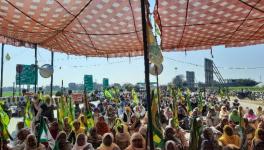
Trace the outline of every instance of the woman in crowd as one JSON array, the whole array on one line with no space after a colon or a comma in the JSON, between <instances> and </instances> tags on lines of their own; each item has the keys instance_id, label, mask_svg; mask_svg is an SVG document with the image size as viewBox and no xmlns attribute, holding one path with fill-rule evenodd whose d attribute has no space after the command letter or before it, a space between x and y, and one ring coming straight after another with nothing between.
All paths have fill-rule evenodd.
<instances>
[{"instance_id":1,"label":"woman in crowd","mask_svg":"<svg viewBox=\"0 0 264 150\"><path fill-rule=\"evenodd\" d=\"M25 122L21 121L17 123L17 126L15 131L13 131L11 135L14 140L15 142L17 138L17 134L18 134L20 130L24 128L24 123Z\"/></svg>"},{"instance_id":2,"label":"woman in crowd","mask_svg":"<svg viewBox=\"0 0 264 150\"><path fill-rule=\"evenodd\" d=\"M233 109L231 113L229 115L229 121L231 124L238 125L242 122L242 119L238 113L238 110L237 109Z\"/></svg>"},{"instance_id":3,"label":"woman in crowd","mask_svg":"<svg viewBox=\"0 0 264 150\"><path fill-rule=\"evenodd\" d=\"M125 149L128 150L146 150L146 145L145 141L143 137L140 133L135 133L131 136L130 145Z\"/></svg>"},{"instance_id":4,"label":"woman in crowd","mask_svg":"<svg viewBox=\"0 0 264 150\"><path fill-rule=\"evenodd\" d=\"M70 134L69 133L68 139L71 143L75 144L76 138L78 134L85 133L85 129L81 127L81 125L79 121L77 120L76 119L73 123L73 129Z\"/></svg>"},{"instance_id":5,"label":"woman in crowd","mask_svg":"<svg viewBox=\"0 0 264 150\"><path fill-rule=\"evenodd\" d=\"M119 146L118 145L114 143L114 138L112 133L105 133L103 136L102 144L101 144L99 148L96 149L98 150L120 150Z\"/></svg>"},{"instance_id":6,"label":"woman in crowd","mask_svg":"<svg viewBox=\"0 0 264 150\"><path fill-rule=\"evenodd\" d=\"M130 125L129 126L129 130L131 134L135 132L138 132L141 125L140 119L138 118L133 114L131 117Z\"/></svg>"},{"instance_id":7,"label":"woman in crowd","mask_svg":"<svg viewBox=\"0 0 264 150\"><path fill-rule=\"evenodd\" d=\"M87 140L87 136L85 134L81 133L77 135L77 139L75 144L72 149L73 150L84 150L82 149L94 150L93 146L91 145L93 144L88 143Z\"/></svg>"},{"instance_id":8,"label":"woman in crowd","mask_svg":"<svg viewBox=\"0 0 264 150\"><path fill-rule=\"evenodd\" d=\"M99 147L102 142L102 136L97 133L97 129L94 127L90 129L88 138L88 142L92 144L94 148L95 148Z\"/></svg>"},{"instance_id":9,"label":"woman in crowd","mask_svg":"<svg viewBox=\"0 0 264 150\"><path fill-rule=\"evenodd\" d=\"M108 124L106 123L104 117L102 116L100 116L97 123L96 124L97 133L102 136L106 133L110 131Z\"/></svg>"},{"instance_id":10,"label":"woman in crowd","mask_svg":"<svg viewBox=\"0 0 264 150\"><path fill-rule=\"evenodd\" d=\"M238 135L234 135L234 132L232 128L228 125L226 125L223 130L224 131L222 136L218 139L220 146L227 146L229 144L233 144L239 147L240 147L240 139Z\"/></svg>"},{"instance_id":11,"label":"woman in crowd","mask_svg":"<svg viewBox=\"0 0 264 150\"><path fill-rule=\"evenodd\" d=\"M25 143L25 147L24 150L46 150L45 146L40 143L38 143L38 142L35 135L33 134L29 134L26 139Z\"/></svg>"},{"instance_id":12,"label":"woman in crowd","mask_svg":"<svg viewBox=\"0 0 264 150\"><path fill-rule=\"evenodd\" d=\"M217 117L220 117L216 115L218 114L216 113L214 108L212 107L211 107L208 112L206 118L206 120L207 124L206 122L207 126L211 127L209 126L216 126L219 122L219 118Z\"/></svg>"},{"instance_id":13,"label":"woman in crowd","mask_svg":"<svg viewBox=\"0 0 264 150\"><path fill-rule=\"evenodd\" d=\"M262 116L263 114L264 116L264 113L261 106L258 106L256 115L258 118L259 120Z\"/></svg>"},{"instance_id":14,"label":"woman in crowd","mask_svg":"<svg viewBox=\"0 0 264 150\"><path fill-rule=\"evenodd\" d=\"M203 131L203 133L202 137L203 137L201 145L201 150L219 150L221 149L219 145L218 144L217 140L214 139L213 131L210 127L206 127Z\"/></svg>"},{"instance_id":15,"label":"woman in crowd","mask_svg":"<svg viewBox=\"0 0 264 150\"><path fill-rule=\"evenodd\" d=\"M50 125L49 130L54 140L55 139L56 139L57 136L59 132L59 126L57 121L53 121Z\"/></svg>"},{"instance_id":16,"label":"woman in crowd","mask_svg":"<svg viewBox=\"0 0 264 150\"><path fill-rule=\"evenodd\" d=\"M251 149L254 150L263 150L264 148L264 130L259 128L256 130L256 134L252 142L252 146Z\"/></svg>"},{"instance_id":17,"label":"woman in crowd","mask_svg":"<svg viewBox=\"0 0 264 150\"><path fill-rule=\"evenodd\" d=\"M18 133L16 138L15 138L16 140L14 141L12 150L22 150L25 148L25 144L26 142L25 141L27 137L30 133L30 130L25 128L22 128Z\"/></svg>"},{"instance_id":18,"label":"woman in crowd","mask_svg":"<svg viewBox=\"0 0 264 150\"><path fill-rule=\"evenodd\" d=\"M65 117L63 120L63 126L64 124L63 129L66 133L68 135L71 133L72 129L72 128L68 120L68 117Z\"/></svg>"},{"instance_id":19,"label":"woman in crowd","mask_svg":"<svg viewBox=\"0 0 264 150\"><path fill-rule=\"evenodd\" d=\"M220 119L227 118L228 118L229 113L226 107L227 106L222 106L220 111L219 116Z\"/></svg>"},{"instance_id":20,"label":"woman in crowd","mask_svg":"<svg viewBox=\"0 0 264 150\"><path fill-rule=\"evenodd\" d=\"M253 109L249 109L248 114L247 112L244 116L244 118L247 118L249 122L254 122L257 118L257 117L254 113Z\"/></svg>"},{"instance_id":21,"label":"woman in crowd","mask_svg":"<svg viewBox=\"0 0 264 150\"><path fill-rule=\"evenodd\" d=\"M174 141L170 140L166 142L165 145L165 150L179 150L177 147L176 143Z\"/></svg>"},{"instance_id":22,"label":"woman in crowd","mask_svg":"<svg viewBox=\"0 0 264 150\"><path fill-rule=\"evenodd\" d=\"M67 140L67 136L66 132L62 131L60 131L57 136L55 144L55 148L57 148L59 150L71 150L72 148L72 146L70 142L68 141Z\"/></svg>"},{"instance_id":23,"label":"woman in crowd","mask_svg":"<svg viewBox=\"0 0 264 150\"><path fill-rule=\"evenodd\" d=\"M125 130L124 125L121 125L117 127L117 132L115 137L116 143L120 148L122 150L123 150L128 147L128 146L130 143L130 134Z\"/></svg>"}]
</instances>

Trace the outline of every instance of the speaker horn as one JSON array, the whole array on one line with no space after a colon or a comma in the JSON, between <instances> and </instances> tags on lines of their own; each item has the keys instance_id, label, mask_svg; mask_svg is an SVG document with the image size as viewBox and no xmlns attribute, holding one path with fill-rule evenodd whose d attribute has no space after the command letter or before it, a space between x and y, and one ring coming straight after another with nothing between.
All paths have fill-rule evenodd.
<instances>
[{"instance_id":1,"label":"speaker horn","mask_svg":"<svg viewBox=\"0 0 264 150\"><path fill-rule=\"evenodd\" d=\"M156 76L161 74L163 70L163 65L162 64L158 65L153 64L151 63L149 67L149 72L151 75L155 75Z\"/></svg>"}]
</instances>

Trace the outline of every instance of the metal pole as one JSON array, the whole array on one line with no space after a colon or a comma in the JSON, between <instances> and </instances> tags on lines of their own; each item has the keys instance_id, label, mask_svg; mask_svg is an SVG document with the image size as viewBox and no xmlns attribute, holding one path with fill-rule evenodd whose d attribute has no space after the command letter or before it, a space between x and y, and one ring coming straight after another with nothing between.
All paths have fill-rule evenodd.
<instances>
[{"instance_id":1,"label":"metal pole","mask_svg":"<svg viewBox=\"0 0 264 150\"><path fill-rule=\"evenodd\" d=\"M38 75L37 68L38 70L37 65L38 61L37 60L37 43L35 46L35 78L34 91L35 95L37 92L37 83Z\"/></svg>"},{"instance_id":2,"label":"metal pole","mask_svg":"<svg viewBox=\"0 0 264 150\"><path fill-rule=\"evenodd\" d=\"M63 81L62 79L61 86L61 90L63 96L64 94Z\"/></svg>"},{"instance_id":3,"label":"metal pole","mask_svg":"<svg viewBox=\"0 0 264 150\"><path fill-rule=\"evenodd\" d=\"M156 79L157 84L156 82L157 86L157 90L158 102L158 106L159 104L158 108L159 114L159 118L161 118L160 113L161 111L160 106L161 108L160 101L160 95L159 82L158 73L157 66L155 65Z\"/></svg>"},{"instance_id":4,"label":"metal pole","mask_svg":"<svg viewBox=\"0 0 264 150\"><path fill-rule=\"evenodd\" d=\"M15 82L13 82L13 100L15 96Z\"/></svg>"},{"instance_id":5,"label":"metal pole","mask_svg":"<svg viewBox=\"0 0 264 150\"><path fill-rule=\"evenodd\" d=\"M2 43L2 49L1 62L1 84L0 93L0 97L4 96L3 95L3 74L4 60L4 45L6 45Z\"/></svg>"},{"instance_id":6,"label":"metal pole","mask_svg":"<svg viewBox=\"0 0 264 150\"><path fill-rule=\"evenodd\" d=\"M143 37L144 55L144 59L145 71L145 75L146 93L147 97L146 97L147 102L148 116L148 127L149 141L148 143L151 150L154 150L153 139L152 119L151 108L151 103L150 88L149 71L149 55L147 41L146 17L145 4L145 0L141 0L142 24L143 33Z\"/></svg>"},{"instance_id":7,"label":"metal pole","mask_svg":"<svg viewBox=\"0 0 264 150\"><path fill-rule=\"evenodd\" d=\"M53 93L53 73L51 76L50 90L50 97L52 97ZM53 68L54 64L54 53L52 50L51 55L51 65Z\"/></svg>"},{"instance_id":8,"label":"metal pole","mask_svg":"<svg viewBox=\"0 0 264 150\"><path fill-rule=\"evenodd\" d=\"M19 73L19 93L18 93L20 97L21 95L21 73Z\"/></svg>"}]
</instances>

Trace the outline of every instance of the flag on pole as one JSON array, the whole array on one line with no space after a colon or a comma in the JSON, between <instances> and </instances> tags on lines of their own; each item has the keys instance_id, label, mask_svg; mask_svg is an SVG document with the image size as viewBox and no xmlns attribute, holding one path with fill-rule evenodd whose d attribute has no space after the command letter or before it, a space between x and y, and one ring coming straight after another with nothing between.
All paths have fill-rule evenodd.
<instances>
[{"instance_id":1,"label":"flag on pole","mask_svg":"<svg viewBox=\"0 0 264 150\"><path fill-rule=\"evenodd\" d=\"M221 87L219 93L219 94L221 98L221 101L224 97L224 93Z\"/></svg>"},{"instance_id":2,"label":"flag on pole","mask_svg":"<svg viewBox=\"0 0 264 150\"><path fill-rule=\"evenodd\" d=\"M191 126L190 141L189 148L190 150L194 150L199 149L199 137L200 137L198 124L196 116L195 118L192 118L191 122Z\"/></svg>"},{"instance_id":3,"label":"flag on pole","mask_svg":"<svg viewBox=\"0 0 264 150\"><path fill-rule=\"evenodd\" d=\"M133 100L134 104L138 105L139 101L138 96L134 89L132 89L131 93Z\"/></svg>"},{"instance_id":4,"label":"flag on pole","mask_svg":"<svg viewBox=\"0 0 264 150\"><path fill-rule=\"evenodd\" d=\"M30 128L31 124L31 122L33 119L33 115L31 109L31 102L28 96L25 97L26 101L26 104L24 118L24 122L27 127Z\"/></svg>"},{"instance_id":5,"label":"flag on pole","mask_svg":"<svg viewBox=\"0 0 264 150\"><path fill-rule=\"evenodd\" d=\"M153 136L153 140L156 147L160 147L160 148L164 147L164 142L165 142L163 137L163 133L161 127L159 116L158 105L158 100L157 91L153 90L152 93L152 103L151 108L152 116L152 120Z\"/></svg>"},{"instance_id":6,"label":"flag on pole","mask_svg":"<svg viewBox=\"0 0 264 150\"><path fill-rule=\"evenodd\" d=\"M10 138L10 135L7 128L10 121L8 114L3 110L1 104L0 106L0 133L2 133L2 135L0 137L1 140L6 140Z\"/></svg>"},{"instance_id":7,"label":"flag on pole","mask_svg":"<svg viewBox=\"0 0 264 150\"><path fill-rule=\"evenodd\" d=\"M172 125L174 128L178 128L179 127L178 112L178 106L177 102L178 98L178 93L177 95L175 89L172 89L173 104L172 108L173 114Z\"/></svg>"},{"instance_id":8,"label":"flag on pole","mask_svg":"<svg viewBox=\"0 0 264 150\"><path fill-rule=\"evenodd\" d=\"M66 98L67 100L68 105L69 103L68 112L69 112L68 115L69 117L68 118L70 119L68 120L71 125L74 121L75 119L75 109L73 105L72 97L71 96L67 96Z\"/></svg>"},{"instance_id":9,"label":"flag on pole","mask_svg":"<svg viewBox=\"0 0 264 150\"><path fill-rule=\"evenodd\" d=\"M190 113L192 109L191 106L190 98L191 96L191 90L190 92L189 88L187 88L186 95L187 108L188 114Z\"/></svg>"},{"instance_id":10,"label":"flag on pole","mask_svg":"<svg viewBox=\"0 0 264 150\"><path fill-rule=\"evenodd\" d=\"M93 126L94 128L94 118L93 117L91 108L87 100L87 98L86 89L84 92L84 97L85 111L85 115L87 122L87 129L90 130Z\"/></svg>"},{"instance_id":11,"label":"flag on pole","mask_svg":"<svg viewBox=\"0 0 264 150\"><path fill-rule=\"evenodd\" d=\"M112 95L106 88L104 91L104 95L106 99L111 100L113 99Z\"/></svg>"},{"instance_id":12,"label":"flag on pole","mask_svg":"<svg viewBox=\"0 0 264 150\"><path fill-rule=\"evenodd\" d=\"M202 94L201 90L199 90L198 101L198 108L200 112L201 112L203 108L203 103L202 101L203 97L202 99Z\"/></svg>"},{"instance_id":13,"label":"flag on pole","mask_svg":"<svg viewBox=\"0 0 264 150\"><path fill-rule=\"evenodd\" d=\"M55 141L52 137L47 125L47 124L42 116L40 119L40 122L38 132L38 142L41 143L48 143L50 148L53 149L55 146Z\"/></svg>"}]
</instances>

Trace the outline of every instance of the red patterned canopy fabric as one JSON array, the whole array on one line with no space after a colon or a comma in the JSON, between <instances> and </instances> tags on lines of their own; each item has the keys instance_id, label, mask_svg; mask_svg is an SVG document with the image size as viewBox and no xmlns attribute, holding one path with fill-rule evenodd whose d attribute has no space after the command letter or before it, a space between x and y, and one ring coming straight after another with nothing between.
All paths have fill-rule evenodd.
<instances>
[{"instance_id":1,"label":"red patterned canopy fabric","mask_svg":"<svg viewBox=\"0 0 264 150\"><path fill-rule=\"evenodd\" d=\"M188 50L209 49L213 46L218 45L224 45L228 47L244 46L249 45L264 43L264 0L157 0L154 12L156 22L159 26L161 31L161 41L162 49L167 50Z\"/></svg>"},{"instance_id":2,"label":"red patterned canopy fabric","mask_svg":"<svg viewBox=\"0 0 264 150\"><path fill-rule=\"evenodd\" d=\"M141 15L141 11L140 0L0 0L0 43L5 43L20 46L25 46L32 47L36 44L41 47L56 51L62 52L70 54L90 56L109 57L134 56L143 55Z\"/></svg>"}]
</instances>

